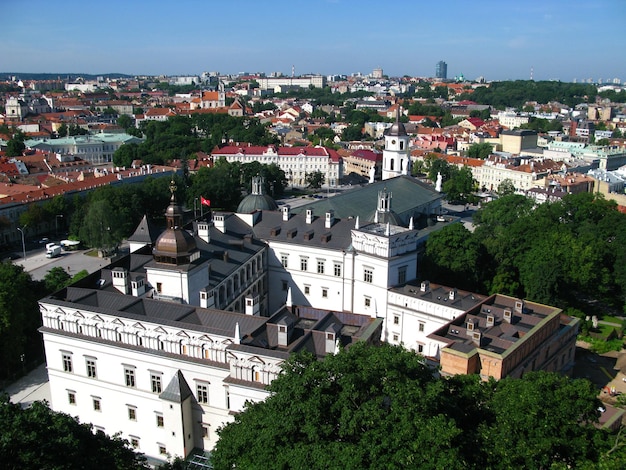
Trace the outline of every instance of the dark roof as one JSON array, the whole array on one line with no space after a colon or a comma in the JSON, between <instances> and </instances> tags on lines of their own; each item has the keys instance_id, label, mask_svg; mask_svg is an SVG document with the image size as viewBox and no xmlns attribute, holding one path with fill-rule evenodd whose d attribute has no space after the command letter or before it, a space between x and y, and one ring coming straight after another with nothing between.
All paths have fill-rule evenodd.
<instances>
[{"instance_id":1,"label":"dark roof","mask_svg":"<svg viewBox=\"0 0 626 470\"><path fill-rule=\"evenodd\" d=\"M148 218L145 214L144 216L133 234L129 238L128 236L128 241L132 242L136 242L150 244L154 244L160 232Z\"/></svg>"},{"instance_id":2,"label":"dark roof","mask_svg":"<svg viewBox=\"0 0 626 470\"><path fill-rule=\"evenodd\" d=\"M283 212L269 211L263 211L260 219L255 225L253 229L256 237L269 242L276 241L322 247L326 249L345 249L351 245L351 231L355 226L355 220L349 219L336 219L330 228L325 228L325 213L314 213L313 223L307 224L305 214L292 214L288 221L283 221Z\"/></svg>"},{"instance_id":3,"label":"dark roof","mask_svg":"<svg viewBox=\"0 0 626 470\"><path fill-rule=\"evenodd\" d=\"M250 213L254 212L258 210L277 210L278 206L274 199L270 196L265 194L249 194L241 201L237 209L237 213Z\"/></svg>"},{"instance_id":4,"label":"dark roof","mask_svg":"<svg viewBox=\"0 0 626 470\"><path fill-rule=\"evenodd\" d=\"M182 373L179 369L164 390L159 396L158 398L178 403L181 403L193 394Z\"/></svg>"},{"instance_id":5,"label":"dark roof","mask_svg":"<svg viewBox=\"0 0 626 470\"><path fill-rule=\"evenodd\" d=\"M378 195L379 191L385 189L392 194L391 209L397 214L403 225L408 226L410 217L420 214L430 214L429 206L438 205L444 196L440 193L436 192L434 188L410 176L399 176L394 178L368 184L362 187L340 193L334 196L316 201L293 209L293 213L303 213L308 209L313 209L315 214L323 214L329 210L334 210L335 216L339 218L359 217L361 222L367 221L377 207Z\"/></svg>"}]
</instances>

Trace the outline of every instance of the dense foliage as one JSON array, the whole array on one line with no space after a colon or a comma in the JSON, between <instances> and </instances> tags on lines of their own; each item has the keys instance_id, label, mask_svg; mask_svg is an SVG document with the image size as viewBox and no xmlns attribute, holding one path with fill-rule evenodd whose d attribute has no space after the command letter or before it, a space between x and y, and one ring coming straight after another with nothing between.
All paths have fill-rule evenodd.
<instances>
[{"instance_id":1,"label":"dense foliage","mask_svg":"<svg viewBox=\"0 0 626 470\"><path fill-rule=\"evenodd\" d=\"M231 422L218 431L220 437L212 455L213 468L277 469L304 468L351 469L377 468L466 469L557 468L590 467L601 461L608 468L620 468L624 455L607 457L606 433L591 425L598 417L596 391L590 382L542 372L529 373L521 379L481 382L478 376L460 376L436 378L421 357L399 346L357 344L321 361L307 354L293 357L285 364L284 373L268 387L273 394L262 403L250 404Z\"/></svg>"},{"instance_id":2,"label":"dense foliage","mask_svg":"<svg viewBox=\"0 0 626 470\"><path fill-rule=\"evenodd\" d=\"M125 470L148 469L145 457L134 452L127 441L117 436L109 437L101 431L94 431L92 425L79 423L76 419L66 414L52 411L45 402L35 402L28 408L22 409L20 405L11 403L7 395L1 395L0 400L0 461L4 470L41 469L66 469L64 470L95 468Z\"/></svg>"},{"instance_id":3,"label":"dense foliage","mask_svg":"<svg viewBox=\"0 0 626 470\"><path fill-rule=\"evenodd\" d=\"M130 144L122 146L114 153L113 160L116 165L123 167L129 167L133 160L140 160L146 164L162 164L186 157L195 158L194 154L199 151L209 152L217 145L230 140L250 143L254 145L266 145L278 143L277 138L269 134L267 127L254 118L244 117L236 117L225 114L195 114L190 117L184 116L174 116L165 121L143 121L140 125L140 129L146 140L140 144Z\"/></svg>"},{"instance_id":4,"label":"dense foliage","mask_svg":"<svg viewBox=\"0 0 626 470\"><path fill-rule=\"evenodd\" d=\"M8 378L18 372L24 364L31 361L42 353L41 338L37 330L42 324L37 301L46 293L42 284L32 280L31 276L19 265L15 265L10 262L0 262L0 358L0 379Z\"/></svg>"},{"instance_id":5,"label":"dense foliage","mask_svg":"<svg viewBox=\"0 0 626 470\"><path fill-rule=\"evenodd\" d=\"M473 93L465 93L459 96L458 100L471 100L477 103L488 105L501 109L512 107L521 109L527 101L534 101L540 103L558 102L572 107L580 103L593 102L597 93L596 86L589 84L582 84L554 81L517 80L513 81L494 82L487 86L477 87Z\"/></svg>"},{"instance_id":6,"label":"dense foliage","mask_svg":"<svg viewBox=\"0 0 626 470\"><path fill-rule=\"evenodd\" d=\"M290 90L285 93L276 93L272 96L279 98L305 99L310 100L317 106L326 105L342 106L346 100L353 99L358 99L375 94L371 92L361 91L342 93L334 93L331 87L327 86L322 88L315 87L311 87L304 89Z\"/></svg>"},{"instance_id":7,"label":"dense foliage","mask_svg":"<svg viewBox=\"0 0 626 470\"><path fill-rule=\"evenodd\" d=\"M431 235L427 242L423 276L442 283L480 292L504 293L543 303L574 306L588 298L598 299L623 311L626 306L626 237L626 215L617 211L615 203L604 199L601 195L584 193L565 196L562 201L537 205L525 196L510 194L488 203L474 215L475 231L471 232L460 224L452 225Z\"/></svg>"}]
</instances>

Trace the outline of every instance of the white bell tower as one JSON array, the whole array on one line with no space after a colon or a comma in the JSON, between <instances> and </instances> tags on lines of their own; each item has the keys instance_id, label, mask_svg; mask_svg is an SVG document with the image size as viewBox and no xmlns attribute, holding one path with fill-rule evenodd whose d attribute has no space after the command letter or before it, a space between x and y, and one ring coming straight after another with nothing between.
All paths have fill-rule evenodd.
<instances>
[{"instance_id":1,"label":"white bell tower","mask_svg":"<svg viewBox=\"0 0 626 470\"><path fill-rule=\"evenodd\" d=\"M396 114L396 122L386 131L384 136L385 142L385 147L383 151L383 158L382 179L384 180L402 175L410 175L410 164L409 137L403 124L399 119L400 107Z\"/></svg>"}]
</instances>

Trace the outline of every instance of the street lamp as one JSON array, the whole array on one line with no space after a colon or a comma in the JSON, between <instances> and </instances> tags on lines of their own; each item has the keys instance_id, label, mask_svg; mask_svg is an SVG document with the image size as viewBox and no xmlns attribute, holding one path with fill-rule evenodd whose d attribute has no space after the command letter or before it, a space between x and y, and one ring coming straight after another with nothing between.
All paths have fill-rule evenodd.
<instances>
[{"instance_id":1,"label":"street lamp","mask_svg":"<svg viewBox=\"0 0 626 470\"><path fill-rule=\"evenodd\" d=\"M57 216L56 214L55 221L56 234L58 237L58 219L59 217L63 218L63 216L62 214L58 214Z\"/></svg>"},{"instance_id":2,"label":"street lamp","mask_svg":"<svg viewBox=\"0 0 626 470\"><path fill-rule=\"evenodd\" d=\"M25 241L23 228L17 227L17 229L21 234L23 250L23 259L26 260ZM25 225L24 228L26 227Z\"/></svg>"}]
</instances>

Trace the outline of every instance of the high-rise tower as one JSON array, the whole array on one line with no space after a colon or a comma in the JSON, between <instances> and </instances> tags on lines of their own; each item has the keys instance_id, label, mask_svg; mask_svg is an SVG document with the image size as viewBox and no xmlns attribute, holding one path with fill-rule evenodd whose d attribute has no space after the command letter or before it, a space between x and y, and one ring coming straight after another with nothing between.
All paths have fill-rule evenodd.
<instances>
[{"instance_id":1,"label":"high-rise tower","mask_svg":"<svg viewBox=\"0 0 626 470\"><path fill-rule=\"evenodd\" d=\"M447 79L447 63L444 61L440 61L436 64L436 68L435 77L441 79Z\"/></svg>"}]
</instances>

